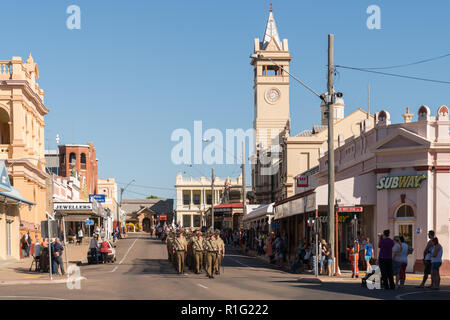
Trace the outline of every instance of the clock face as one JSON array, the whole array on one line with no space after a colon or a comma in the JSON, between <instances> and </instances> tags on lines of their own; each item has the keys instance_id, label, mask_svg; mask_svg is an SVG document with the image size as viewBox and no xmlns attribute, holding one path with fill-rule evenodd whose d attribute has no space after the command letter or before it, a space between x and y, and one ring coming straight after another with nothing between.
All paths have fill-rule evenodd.
<instances>
[{"instance_id":1,"label":"clock face","mask_svg":"<svg viewBox=\"0 0 450 320\"><path fill-rule=\"evenodd\" d=\"M280 92L276 89L271 89L266 92L266 98L270 103L274 103L278 100L280 96Z\"/></svg>"}]
</instances>

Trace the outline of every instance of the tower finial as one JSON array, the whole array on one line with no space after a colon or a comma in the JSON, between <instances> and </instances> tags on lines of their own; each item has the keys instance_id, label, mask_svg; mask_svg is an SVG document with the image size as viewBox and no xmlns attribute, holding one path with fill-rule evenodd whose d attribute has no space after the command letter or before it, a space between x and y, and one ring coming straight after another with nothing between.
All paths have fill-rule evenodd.
<instances>
[{"instance_id":1,"label":"tower finial","mask_svg":"<svg viewBox=\"0 0 450 320\"><path fill-rule=\"evenodd\" d=\"M273 11L272 8L272 2L270 2L270 10L268 11L272 12Z\"/></svg>"}]
</instances>

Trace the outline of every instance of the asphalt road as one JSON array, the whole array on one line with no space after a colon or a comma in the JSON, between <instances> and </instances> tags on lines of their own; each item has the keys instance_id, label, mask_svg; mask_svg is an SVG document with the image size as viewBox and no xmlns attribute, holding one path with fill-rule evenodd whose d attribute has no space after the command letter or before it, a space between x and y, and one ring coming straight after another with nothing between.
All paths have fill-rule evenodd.
<instances>
[{"instance_id":1,"label":"asphalt road","mask_svg":"<svg viewBox=\"0 0 450 320\"><path fill-rule=\"evenodd\" d=\"M120 240L117 244L117 263L111 264L80 266L81 275L87 279L80 282L80 289L70 288L65 284L13 285L0 285L0 299L90 299L173 300L220 300L224 299L239 300L289 300L358 299L450 299L450 288L444 288L439 292L415 288L411 285L397 291L369 290L362 287L359 282L351 283L322 283L303 278L299 275L285 272L256 258L244 256L229 248L224 261L224 272L214 279L207 278L205 274L197 275L187 269L187 275L178 275L167 260L166 246L160 240L152 239L146 234L132 234L126 239Z\"/></svg>"}]
</instances>

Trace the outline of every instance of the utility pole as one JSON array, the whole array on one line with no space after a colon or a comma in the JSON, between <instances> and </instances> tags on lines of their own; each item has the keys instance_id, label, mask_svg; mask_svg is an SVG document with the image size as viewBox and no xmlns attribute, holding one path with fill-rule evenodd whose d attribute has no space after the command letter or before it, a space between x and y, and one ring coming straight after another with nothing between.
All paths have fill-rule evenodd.
<instances>
[{"instance_id":1,"label":"utility pole","mask_svg":"<svg viewBox=\"0 0 450 320\"><path fill-rule=\"evenodd\" d=\"M328 219L329 243L332 249L332 259L334 266L335 276L338 269L335 258L338 253L334 251L335 245L335 194L334 185L335 181L334 158L334 111L333 106L335 99L333 84L334 68L334 35L329 33L328 38L328 81L327 85L328 93L328 166Z\"/></svg>"},{"instance_id":2,"label":"utility pole","mask_svg":"<svg viewBox=\"0 0 450 320\"><path fill-rule=\"evenodd\" d=\"M211 197L212 195L211 204L211 228L214 229L214 168L212 168L211 188Z\"/></svg>"},{"instance_id":3,"label":"utility pole","mask_svg":"<svg viewBox=\"0 0 450 320\"><path fill-rule=\"evenodd\" d=\"M369 119L370 115L370 82L368 85L368 110L367 119Z\"/></svg>"},{"instance_id":4,"label":"utility pole","mask_svg":"<svg viewBox=\"0 0 450 320\"><path fill-rule=\"evenodd\" d=\"M242 167L241 165L242 171L242 185L243 203L243 217L245 217L247 213L246 206L246 184L245 165L245 158L246 160L245 153L245 141L243 141L242 144Z\"/></svg>"}]
</instances>

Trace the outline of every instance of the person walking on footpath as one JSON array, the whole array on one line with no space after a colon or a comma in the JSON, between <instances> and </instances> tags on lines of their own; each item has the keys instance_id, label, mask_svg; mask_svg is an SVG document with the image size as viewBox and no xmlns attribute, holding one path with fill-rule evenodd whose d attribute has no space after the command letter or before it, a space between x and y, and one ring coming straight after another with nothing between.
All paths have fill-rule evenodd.
<instances>
[{"instance_id":1,"label":"person walking on footpath","mask_svg":"<svg viewBox=\"0 0 450 320\"><path fill-rule=\"evenodd\" d=\"M27 252L28 244L25 233L20 240L20 245L21 249L22 257L23 258L27 257Z\"/></svg>"},{"instance_id":2,"label":"person walking on footpath","mask_svg":"<svg viewBox=\"0 0 450 320\"><path fill-rule=\"evenodd\" d=\"M98 248L98 237L99 236L95 235L94 236L90 241L90 243L89 248L91 253L91 257L93 257L93 260L95 264L98 264L98 254L97 256Z\"/></svg>"},{"instance_id":3,"label":"person walking on footpath","mask_svg":"<svg viewBox=\"0 0 450 320\"><path fill-rule=\"evenodd\" d=\"M381 283L385 289L390 289L395 290L395 285L393 277L392 262L392 249L394 245L394 241L390 237L390 230L383 230L383 234L379 234L379 241L378 246L380 250L379 253L379 266L381 273Z\"/></svg>"},{"instance_id":4,"label":"person walking on footpath","mask_svg":"<svg viewBox=\"0 0 450 320\"><path fill-rule=\"evenodd\" d=\"M402 250L401 249L402 264L400 270L399 277L401 286L404 286L406 278L406 269L408 261L408 255L413 252L411 247L410 249L408 245L405 241L404 237L400 235L400 239Z\"/></svg>"},{"instance_id":5,"label":"person walking on footpath","mask_svg":"<svg viewBox=\"0 0 450 320\"><path fill-rule=\"evenodd\" d=\"M366 272L368 273L372 271L372 268L370 262L373 256L373 246L370 242L370 238L368 237L367 237L365 242L364 249L364 257L366 264Z\"/></svg>"},{"instance_id":6,"label":"person walking on footpath","mask_svg":"<svg viewBox=\"0 0 450 320\"><path fill-rule=\"evenodd\" d=\"M402 254L402 248L400 239L397 235L394 238L394 245L392 249L392 255L393 271L393 275L395 278L395 282L397 289L399 286L400 278L399 276L401 267L403 263Z\"/></svg>"},{"instance_id":7,"label":"person walking on footpath","mask_svg":"<svg viewBox=\"0 0 450 320\"><path fill-rule=\"evenodd\" d=\"M432 239L433 245L433 251L431 255L431 289L439 290L440 288L440 279L441 281L439 270L442 264L442 261L443 247L440 245L437 237L436 237Z\"/></svg>"},{"instance_id":8,"label":"person walking on footpath","mask_svg":"<svg viewBox=\"0 0 450 320\"><path fill-rule=\"evenodd\" d=\"M430 230L428 233L429 240L424 250L423 256L424 270L424 274L422 282L417 288L424 288L424 287L429 275L431 274L431 256L433 248L433 240L435 236L434 230Z\"/></svg>"},{"instance_id":9,"label":"person walking on footpath","mask_svg":"<svg viewBox=\"0 0 450 320\"><path fill-rule=\"evenodd\" d=\"M78 232L78 234L79 244L82 244L82 241L84 236L83 231L81 227L79 227Z\"/></svg>"}]
</instances>

